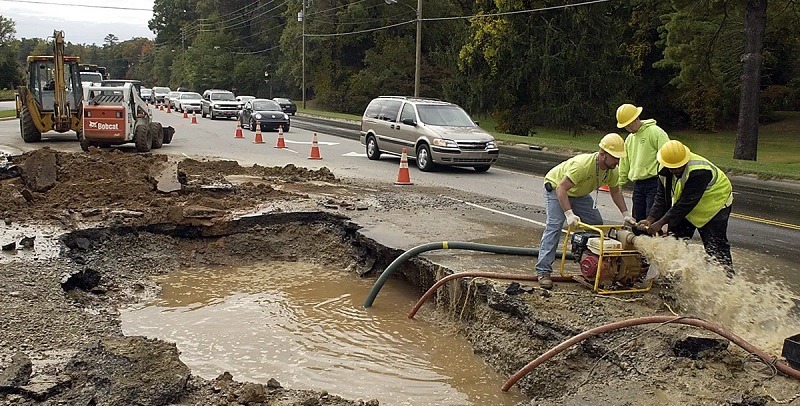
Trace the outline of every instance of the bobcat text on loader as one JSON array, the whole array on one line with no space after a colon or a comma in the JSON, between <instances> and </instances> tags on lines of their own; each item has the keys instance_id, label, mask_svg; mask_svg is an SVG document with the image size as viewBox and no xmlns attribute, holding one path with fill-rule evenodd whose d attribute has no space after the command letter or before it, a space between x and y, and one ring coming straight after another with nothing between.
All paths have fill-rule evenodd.
<instances>
[{"instance_id":1,"label":"bobcat text on loader","mask_svg":"<svg viewBox=\"0 0 800 406\"><path fill-rule=\"evenodd\" d=\"M646 292L652 287L653 279L648 273L649 265L640 252L636 250L634 242L638 235L638 230L633 230L621 225L603 225L595 226L579 223L576 229L569 228L564 243L560 272L561 276L570 276L576 281L599 294L612 294L642 292ZM580 268L580 273L569 273L565 268L567 247L569 248Z\"/></svg>"},{"instance_id":2,"label":"bobcat text on loader","mask_svg":"<svg viewBox=\"0 0 800 406\"><path fill-rule=\"evenodd\" d=\"M132 83L126 83L122 86L117 87L105 86L88 86L84 88L83 129L80 140L81 148L86 152L91 146L106 147L134 142L137 152L147 152L153 149L161 148L163 144L170 144L174 134L174 127L164 127L158 122L153 121L153 113L150 107L140 98Z\"/></svg>"}]
</instances>

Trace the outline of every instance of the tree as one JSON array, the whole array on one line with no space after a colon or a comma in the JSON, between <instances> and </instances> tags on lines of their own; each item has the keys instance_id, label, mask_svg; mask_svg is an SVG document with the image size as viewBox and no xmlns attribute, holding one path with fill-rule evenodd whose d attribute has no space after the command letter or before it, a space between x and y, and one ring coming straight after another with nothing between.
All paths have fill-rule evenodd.
<instances>
[{"instance_id":1,"label":"tree","mask_svg":"<svg viewBox=\"0 0 800 406\"><path fill-rule=\"evenodd\" d=\"M21 83L19 66L16 60L16 56L19 43L14 38L16 32L15 27L15 22L0 15L0 89L12 89Z\"/></svg>"},{"instance_id":2,"label":"tree","mask_svg":"<svg viewBox=\"0 0 800 406\"><path fill-rule=\"evenodd\" d=\"M761 82L761 69L763 57L763 42L767 18L767 0L747 0L744 22L745 50L742 59L743 68L739 116L737 130L737 136L733 159L751 160L755 161L757 157L759 113Z\"/></svg>"}]
</instances>

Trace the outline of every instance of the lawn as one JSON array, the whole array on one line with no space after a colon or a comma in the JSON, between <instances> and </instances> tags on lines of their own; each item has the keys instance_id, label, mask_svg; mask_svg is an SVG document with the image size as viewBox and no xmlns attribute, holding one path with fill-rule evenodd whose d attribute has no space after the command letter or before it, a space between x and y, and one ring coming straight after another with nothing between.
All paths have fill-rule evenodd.
<instances>
[{"instance_id":1,"label":"lawn","mask_svg":"<svg viewBox=\"0 0 800 406\"><path fill-rule=\"evenodd\" d=\"M736 130L728 130L711 133L704 133L688 131L675 131L669 133L670 138L682 141L694 152L700 154L728 172L754 174L764 178L781 178L800 179L800 112L779 112L775 115L777 122L761 125L759 132L758 161L736 160L732 158L736 137ZM575 136L566 131L554 130L538 128L533 136L520 136L501 133L494 130L495 126L490 117L476 116L480 126L494 135L497 140L504 144L521 144L536 145L550 150L571 154L596 150L598 142L606 132L590 132ZM301 109L297 112L311 115L359 121L361 116L344 114L313 109ZM623 129L619 130L612 124L607 131L618 131L623 137L627 135Z\"/></svg>"}]
</instances>

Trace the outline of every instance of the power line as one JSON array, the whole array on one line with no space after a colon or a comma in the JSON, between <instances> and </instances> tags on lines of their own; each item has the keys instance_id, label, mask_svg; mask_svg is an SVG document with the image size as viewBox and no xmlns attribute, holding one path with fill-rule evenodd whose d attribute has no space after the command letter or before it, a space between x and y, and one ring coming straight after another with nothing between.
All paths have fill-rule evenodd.
<instances>
[{"instance_id":1,"label":"power line","mask_svg":"<svg viewBox=\"0 0 800 406\"><path fill-rule=\"evenodd\" d=\"M146 8L121 7L113 6L108 6L88 5L82 4L64 3L52 2L29 0L0 0L1 1L16 3L41 4L39 5L54 5L76 7L90 8L105 9L126 10L135 11L146 11L151 12L154 11L150 8L146 9Z\"/></svg>"},{"instance_id":2,"label":"power line","mask_svg":"<svg viewBox=\"0 0 800 406\"><path fill-rule=\"evenodd\" d=\"M468 19L486 17L504 16L506 15L523 14L537 12L563 9L580 6L602 3L611 1L613 0L593 0L580 3L566 4L558 6L553 6L536 9L531 9L497 13L481 14L465 16L444 17L434 18L423 18L422 21L440 21L462 19Z\"/></svg>"}]
</instances>

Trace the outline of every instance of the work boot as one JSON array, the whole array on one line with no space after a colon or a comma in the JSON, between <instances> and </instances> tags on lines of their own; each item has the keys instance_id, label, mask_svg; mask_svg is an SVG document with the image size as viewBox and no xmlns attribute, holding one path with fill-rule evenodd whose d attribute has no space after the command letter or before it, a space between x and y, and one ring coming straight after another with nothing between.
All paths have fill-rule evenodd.
<instances>
[{"instance_id":1,"label":"work boot","mask_svg":"<svg viewBox=\"0 0 800 406\"><path fill-rule=\"evenodd\" d=\"M551 278L549 273L544 273L546 274L540 274L537 278L541 288L549 290L553 288L553 282Z\"/></svg>"}]
</instances>

